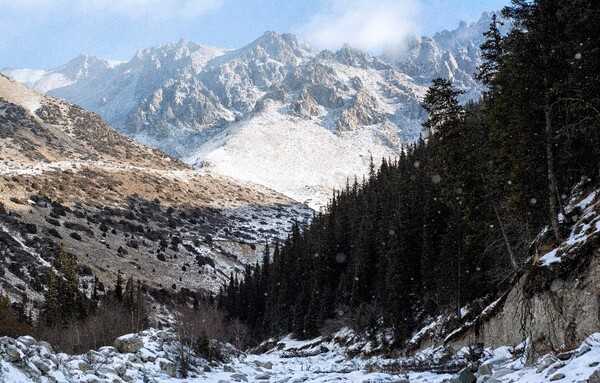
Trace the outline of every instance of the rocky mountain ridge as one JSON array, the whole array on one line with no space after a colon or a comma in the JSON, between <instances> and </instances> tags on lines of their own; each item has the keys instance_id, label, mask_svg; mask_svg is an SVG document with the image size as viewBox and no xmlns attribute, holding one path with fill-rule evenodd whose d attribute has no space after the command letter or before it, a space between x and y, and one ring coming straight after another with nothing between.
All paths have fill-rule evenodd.
<instances>
[{"instance_id":1,"label":"rocky mountain ridge","mask_svg":"<svg viewBox=\"0 0 600 383\"><path fill-rule=\"evenodd\" d=\"M452 78L457 86L466 91L465 99L478 97L480 90L472 75L479 63L478 49L491 16L485 13L478 22L470 25L463 23L455 30L439 33L432 37L415 38L404 52L377 57L347 46L337 51L316 52L292 35L268 32L246 46L235 50L211 48L182 40L176 43L138 51L130 61L113 67L101 60L86 59L88 70L68 71L60 68L54 71L71 80L51 89L41 86L43 79L33 82L33 86L97 112L115 128L138 141L160 149L198 167L210 168L220 174L265 185L301 201L306 201L317 207L324 205L332 189L342 187L348 177L360 176L366 172L370 159L398 155L402 144L418 139L424 115L420 102L431 79L438 76ZM313 177L284 177L287 170ZM65 67L78 64L75 60Z\"/></svg>"}]
</instances>

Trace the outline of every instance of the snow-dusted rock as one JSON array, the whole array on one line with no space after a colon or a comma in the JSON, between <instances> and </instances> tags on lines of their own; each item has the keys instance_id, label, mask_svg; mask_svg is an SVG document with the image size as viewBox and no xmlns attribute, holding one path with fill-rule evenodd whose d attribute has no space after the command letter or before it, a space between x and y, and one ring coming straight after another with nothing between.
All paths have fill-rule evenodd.
<instances>
[{"instance_id":1,"label":"snow-dusted rock","mask_svg":"<svg viewBox=\"0 0 600 383\"><path fill-rule=\"evenodd\" d=\"M22 360L24 356L23 352L16 346L11 344L7 344L9 345L5 345L3 352L9 362L18 362Z\"/></svg>"},{"instance_id":2,"label":"snow-dusted rock","mask_svg":"<svg viewBox=\"0 0 600 383\"><path fill-rule=\"evenodd\" d=\"M493 369L492 364L488 363L485 363L480 366L477 372L479 376L481 376L492 375L493 371Z\"/></svg>"},{"instance_id":3,"label":"snow-dusted rock","mask_svg":"<svg viewBox=\"0 0 600 383\"><path fill-rule=\"evenodd\" d=\"M160 358L155 361L159 366L161 371L165 372L168 376L175 377L177 373L176 368L176 364L172 361L162 358Z\"/></svg>"},{"instance_id":4,"label":"snow-dusted rock","mask_svg":"<svg viewBox=\"0 0 600 383\"><path fill-rule=\"evenodd\" d=\"M114 343L114 346L119 352L124 353L134 353L140 350L144 345L143 341L139 336L135 335L127 335L117 338Z\"/></svg>"}]
</instances>

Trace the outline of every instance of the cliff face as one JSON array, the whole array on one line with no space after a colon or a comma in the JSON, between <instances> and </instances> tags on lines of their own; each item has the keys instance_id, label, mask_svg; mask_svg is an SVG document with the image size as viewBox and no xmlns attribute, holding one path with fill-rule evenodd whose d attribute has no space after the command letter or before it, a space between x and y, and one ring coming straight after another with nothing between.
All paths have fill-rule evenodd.
<instances>
[{"instance_id":1,"label":"cliff face","mask_svg":"<svg viewBox=\"0 0 600 383\"><path fill-rule=\"evenodd\" d=\"M579 193L565 209L566 217L562 222L573 222L570 226L565 223L566 240L553 248L544 240L545 232L536 243L535 255L532 257L533 267L520 277L510 291L483 311L479 317L447 336L444 343L453 347L458 347L479 342L492 347L504 345L516 345L529 338L534 353L572 350L591 334L600 330L600 199L597 190L590 193Z\"/></svg>"}]
</instances>

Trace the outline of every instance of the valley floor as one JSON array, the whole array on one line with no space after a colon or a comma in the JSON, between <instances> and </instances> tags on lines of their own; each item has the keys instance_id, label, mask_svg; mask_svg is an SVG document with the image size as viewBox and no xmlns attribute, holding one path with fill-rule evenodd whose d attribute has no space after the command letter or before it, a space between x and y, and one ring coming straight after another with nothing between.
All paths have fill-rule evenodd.
<instances>
[{"instance_id":1,"label":"valley floor","mask_svg":"<svg viewBox=\"0 0 600 383\"><path fill-rule=\"evenodd\" d=\"M219 365L209 364L203 359L191 358L189 377L185 379L176 378L180 371L177 363L179 348L174 332L167 330L148 330L138 334L128 335L117 339L114 347L103 347L98 350L74 356L54 352L46 342L38 342L30 337L12 338L0 337L0 382L13 383L53 382L61 383L74 382L159 382L214 383L237 382L341 382L374 383L378 382L413 383L470 382L477 377L477 382L520 382L531 383L551 381L565 382L600 382L600 333L593 334L577 349L559 358L549 355L541 357L536 363L526 366L521 357L514 357L509 346L488 351L475 375L469 373L460 380L454 375L429 372L387 373L385 367L399 360L384 359L379 357L363 358L346 358L345 348L333 341L312 340L304 343L287 338L280 340L274 349L261 354L241 355L233 358L231 362ZM415 357L434 359L435 350L427 350Z\"/></svg>"}]
</instances>

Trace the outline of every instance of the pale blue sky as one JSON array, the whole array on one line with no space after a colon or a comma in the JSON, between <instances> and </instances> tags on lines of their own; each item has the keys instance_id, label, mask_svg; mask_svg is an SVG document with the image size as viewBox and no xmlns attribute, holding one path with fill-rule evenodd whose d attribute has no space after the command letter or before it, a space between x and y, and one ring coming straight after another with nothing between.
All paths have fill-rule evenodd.
<instances>
[{"instance_id":1,"label":"pale blue sky","mask_svg":"<svg viewBox=\"0 0 600 383\"><path fill-rule=\"evenodd\" d=\"M454 28L460 20L475 21L483 11L496 10L508 4L509 0L109 0L0 0L0 67L50 68L62 64L81 53L91 54L110 59L128 60L138 49L178 40L182 38L207 45L231 48L239 47L253 40L267 30L296 33L319 48L334 48L345 42L366 49L375 49L394 44L406 34L429 34L442 29Z\"/></svg>"}]
</instances>

